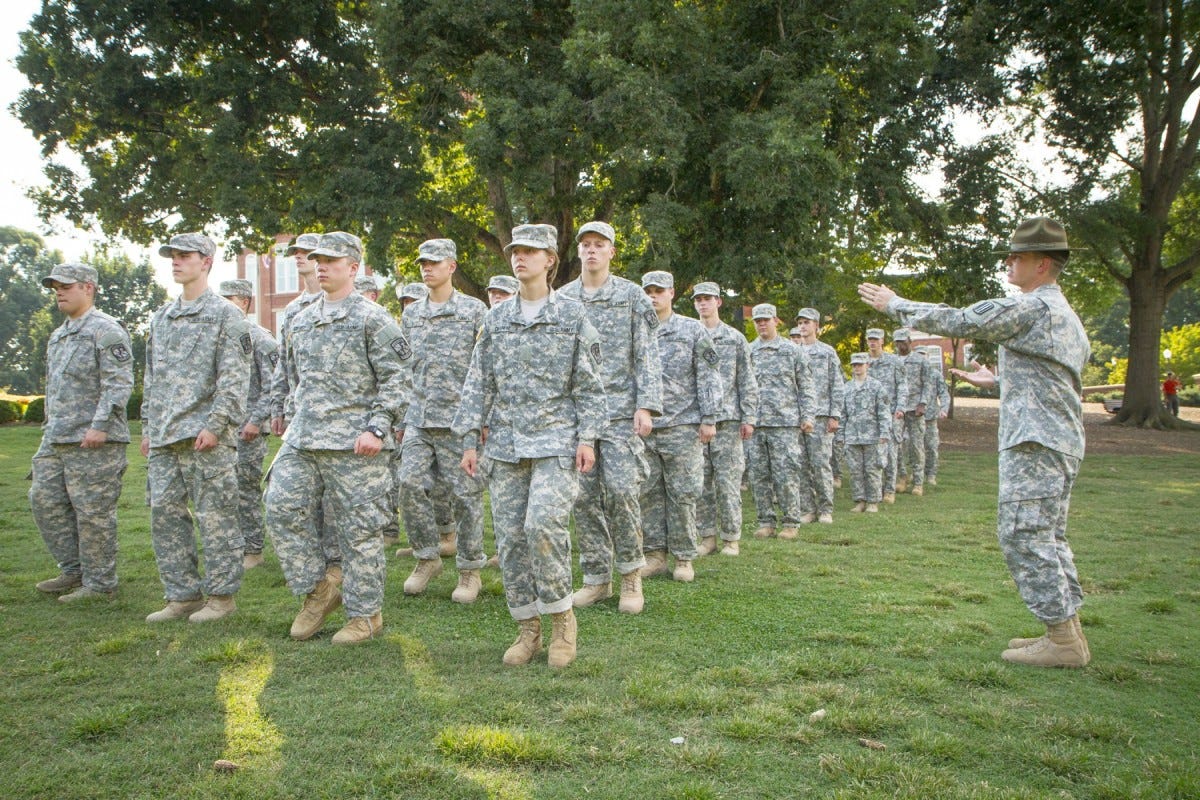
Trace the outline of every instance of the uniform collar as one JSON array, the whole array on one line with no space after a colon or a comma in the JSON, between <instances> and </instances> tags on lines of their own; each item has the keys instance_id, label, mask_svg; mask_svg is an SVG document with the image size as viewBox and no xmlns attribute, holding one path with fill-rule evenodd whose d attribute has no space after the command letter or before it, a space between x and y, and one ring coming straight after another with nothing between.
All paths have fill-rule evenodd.
<instances>
[{"instance_id":1,"label":"uniform collar","mask_svg":"<svg viewBox=\"0 0 1200 800\"><path fill-rule=\"evenodd\" d=\"M210 286L188 307L183 307L182 302L182 296L176 298L167 308L167 316L172 319L184 316L192 315L200 313L216 296ZM227 302L222 299L221 302Z\"/></svg>"}]
</instances>

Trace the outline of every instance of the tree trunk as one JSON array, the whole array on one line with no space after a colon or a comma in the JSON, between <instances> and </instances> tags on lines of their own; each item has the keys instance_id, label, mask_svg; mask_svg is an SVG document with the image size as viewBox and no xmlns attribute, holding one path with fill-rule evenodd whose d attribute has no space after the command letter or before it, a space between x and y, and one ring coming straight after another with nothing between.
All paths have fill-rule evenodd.
<instances>
[{"instance_id":1,"label":"tree trunk","mask_svg":"<svg viewBox=\"0 0 1200 800\"><path fill-rule=\"evenodd\" d=\"M1163 408L1159 394L1159 365L1162 319L1166 301L1166 291L1161 276L1162 272L1152 264L1134 264L1127 286L1130 298L1129 343L1129 358L1122 407L1113 420L1115 424L1161 429L1177 427L1176 418Z\"/></svg>"}]
</instances>

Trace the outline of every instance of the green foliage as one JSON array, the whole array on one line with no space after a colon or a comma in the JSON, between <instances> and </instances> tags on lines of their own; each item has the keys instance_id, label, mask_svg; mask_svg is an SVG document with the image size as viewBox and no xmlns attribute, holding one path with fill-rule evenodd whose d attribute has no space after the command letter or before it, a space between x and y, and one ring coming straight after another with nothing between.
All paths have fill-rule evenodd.
<instances>
[{"instance_id":1,"label":"green foliage","mask_svg":"<svg viewBox=\"0 0 1200 800\"><path fill-rule=\"evenodd\" d=\"M42 424L45 420L45 397L36 397L29 402L24 411L23 416L23 422Z\"/></svg>"},{"instance_id":2,"label":"green foliage","mask_svg":"<svg viewBox=\"0 0 1200 800\"><path fill-rule=\"evenodd\" d=\"M22 410L19 404L15 401L4 399L0 399L0 424L5 424L22 420Z\"/></svg>"},{"instance_id":3,"label":"green foliage","mask_svg":"<svg viewBox=\"0 0 1200 800\"><path fill-rule=\"evenodd\" d=\"M45 343L52 328L53 298L40 284L40 279L62 260L60 252L46 250L43 240L35 234L12 227L0 227L0 388L7 388L16 394L36 394L41 390L45 372Z\"/></svg>"},{"instance_id":4,"label":"green foliage","mask_svg":"<svg viewBox=\"0 0 1200 800\"><path fill-rule=\"evenodd\" d=\"M127 416L129 420L141 420L141 410L143 402L143 389L141 383L137 383L132 390L130 397L127 403Z\"/></svg>"},{"instance_id":5,"label":"green foliage","mask_svg":"<svg viewBox=\"0 0 1200 800\"><path fill-rule=\"evenodd\" d=\"M1185 385L1191 383L1191 375L1200 374L1200 321L1192 324L1178 327L1163 332L1161 346L1164 353L1169 350L1171 354L1170 362L1164 361L1161 368L1164 372L1168 369L1174 371Z\"/></svg>"}]
</instances>

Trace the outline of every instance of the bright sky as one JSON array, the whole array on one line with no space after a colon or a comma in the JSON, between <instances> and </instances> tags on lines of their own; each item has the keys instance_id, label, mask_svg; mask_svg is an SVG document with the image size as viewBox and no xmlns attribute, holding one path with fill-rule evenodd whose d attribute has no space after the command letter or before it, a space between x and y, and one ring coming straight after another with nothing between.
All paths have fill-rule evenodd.
<instances>
[{"instance_id":1,"label":"bright sky","mask_svg":"<svg viewBox=\"0 0 1200 800\"><path fill-rule=\"evenodd\" d=\"M27 23L41 8L41 0L6 0L8 20L21 20L20 24L10 24L0 27L0 153L5 154L0 169L0 225L9 225L40 233L50 248L60 250L67 260L77 260L105 238L101 233L81 230L65 220L58 220L50 229L38 218L35 205L25 194L28 188L45 184L40 148L34 137L12 114L9 107L27 85L23 75L16 69L14 62L19 50L19 32L28 27ZM174 295L175 287L171 279L169 261L158 256L156 248L145 248L125 242L119 242L136 262L148 257L158 280ZM224 242L218 239L217 261L212 272L213 282L236 277L236 263L223 258Z\"/></svg>"}]
</instances>

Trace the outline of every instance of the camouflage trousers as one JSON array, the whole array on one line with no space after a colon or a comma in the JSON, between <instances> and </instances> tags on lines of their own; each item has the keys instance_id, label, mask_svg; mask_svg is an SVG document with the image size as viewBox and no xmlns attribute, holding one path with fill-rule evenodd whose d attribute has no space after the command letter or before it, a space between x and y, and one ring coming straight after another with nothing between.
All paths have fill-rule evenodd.
<instances>
[{"instance_id":1,"label":"camouflage trousers","mask_svg":"<svg viewBox=\"0 0 1200 800\"><path fill-rule=\"evenodd\" d=\"M1026 442L1000 452L998 538L1011 575L1023 600L1035 617L1047 624L1059 623L1075 615L1084 602L1072 551L1067 541L1066 530L1071 491L1078 473L1080 459L1054 451L1032 442Z\"/></svg>"},{"instance_id":2,"label":"camouflage trousers","mask_svg":"<svg viewBox=\"0 0 1200 800\"><path fill-rule=\"evenodd\" d=\"M489 489L496 542L508 609L517 621L569 610L573 604L571 552L569 525L571 512L578 492L578 475L571 457L523 459L515 463L487 459L481 464Z\"/></svg>"},{"instance_id":3,"label":"camouflage trousers","mask_svg":"<svg viewBox=\"0 0 1200 800\"><path fill-rule=\"evenodd\" d=\"M847 457L846 452L846 446L843 428L839 428L838 432L834 436L831 459L831 473L834 478L841 478L843 474L844 466Z\"/></svg>"},{"instance_id":4,"label":"camouflage trousers","mask_svg":"<svg viewBox=\"0 0 1200 800\"><path fill-rule=\"evenodd\" d=\"M750 467L751 487L756 506L758 526L774 527L780 522L788 528L800 524L801 512L799 485L799 428L787 426L757 427L750 441ZM776 515L776 501L779 506L779 516Z\"/></svg>"},{"instance_id":5,"label":"camouflage trousers","mask_svg":"<svg viewBox=\"0 0 1200 800\"><path fill-rule=\"evenodd\" d=\"M818 416L815 420L814 430L810 433L801 432L799 441L800 471L800 505L802 513L832 514L833 508L833 476L831 463L835 433L829 432L827 428L830 417Z\"/></svg>"},{"instance_id":6,"label":"camouflage trousers","mask_svg":"<svg viewBox=\"0 0 1200 800\"><path fill-rule=\"evenodd\" d=\"M903 451L900 468L901 474L911 479L913 485L922 485L925 477L925 437L926 421L924 415L917 415L915 411L906 411L904 417Z\"/></svg>"},{"instance_id":7,"label":"camouflage trousers","mask_svg":"<svg viewBox=\"0 0 1200 800\"><path fill-rule=\"evenodd\" d=\"M577 543L580 551L580 565L585 585L607 584L611 581L614 564L617 572L623 575L645 566L643 549L640 501L640 487L647 470L643 440L634 433L632 419L610 420L602 437L596 441L596 464L590 472L579 476L579 494L574 506Z\"/></svg>"},{"instance_id":8,"label":"camouflage trousers","mask_svg":"<svg viewBox=\"0 0 1200 800\"><path fill-rule=\"evenodd\" d=\"M924 476L926 481L937 476L939 463L940 438L939 423L937 416L926 417L924 440L925 463Z\"/></svg>"},{"instance_id":9,"label":"camouflage trousers","mask_svg":"<svg viewBox=\"0 0 1200 800\"><path fill-rule=\"evenodd\" d=\"M903 421L895 419L893 415L892 422L892 435L884 449L883 455L882 492L886 494L894 494L897 474L897 464L903 433Z\"/></svg>"},{"instance_id":10,"label":"camouflage trousers","mask_svg":"<svg viewBox=\"0 0 1200 800\"><path fill-rule=\"evenodd\" d=\"M261 553L264 545L262 502L263 492L262 485L263 463L268 448L266 435L260 435L250 441L245 441L239 437L237 446L238 522L243 535L245 553Z\"/></svg>"},{"instance_id":11,"label":"camouflage trousers","mask_svg":"<svg viewBox=\"0 0 1200 800\"><path fill-rule=\"evenodd\" d=\"M698 425L685 425L654 429L646 439L646 455L649 469L646 481L642 485L640 498L645 552L668 551L679 560L694 560L697 554L696 507L703 490L703 447L698 438Z\"/></svg>"},{"instance_id":12,"label":"camouflage trousers","mask_svg":"<svg viewBox=\"0 0 1200 800\"><path fill-rule=\"evenodd\" d=\"M122 489L122 478L127 466L126 443L106 443L102 447L84 449L73 443L53 445L43 441L32 462L32 485L29 496L33 518L49 551L63 574L81 576L84 587L101 592L113 591L117 586L116 562L118 549L117 532L117 503Z\"/></svg>"},{"instance_id":13,"label":"camouflage trousers","mask_svg":"<svg viewBox=\"0 0 1200 800\"><path fill-rule=\"evenodd\" d=\"M450 488L457 527L457 549L456 564L459 570L480 569L486 564L487 558L483 551L483 482L466 474L460 467L462 452L461 440L448 430L411 427L406 428L398 474L401 509L406 531L416 558L427 560L439 558L439 529L433 506L434 490L441 483Z\"/></svg>"},{"instance_id":14,"label":"camouflage trousers","mask_svg":"<svg viewBox=\"0 0 1200 800\"><path fill-rule=\"evenodd\" d=\"M273 461L266 497L266 525L289 587L295 596L307 595L325 575L327 562L318 521L328 522L336 534L342 558L343 580L342 595L347 617L371 616L382 610L386 567L382 536L387 516L391 481L386 452L372 457L355 454L351 451L305 450L295 448L285 442Z\"/></svg>"},{"instance_id":15,"label":"camouflage trousers","mask_svg":"<svg viewBox=\"0 0 1200 800\"><path fill-rule=\"evenodd\" d=\"M852 485L853 501L878 504L882 498L882 484L883 454L887 445L878 442L871 444L846 444L847 469Z\"/></svg>"},{"instance_id":16,"label":"camouflage trousers","mask_svg":"<svg viewBox=\"0 0 1200 800\"><path fill-rule=\"evenodd\" d=\"M206 451L195 451L193 438L150 449L148 462L152 542L167 601L185 601L208 595L229 595L237 592L242 581L244 541L238 525L236 504L230 501L237 497L236 448L220 444ZM195 528L198 528L203 551L205 573L203 579L199 576ZM194 510L194 518L188 507L189 499Z\"/></svg>"},{"instance_id":17,"label":"camouflage trousers","mask_svg":"<svg viewBox=\"0 0 1200 800\"><path fill-rule=\"evenodd\" d=\"M443 481L437 479L432 496L432 506L439 536L457 531L451 497L452 493L450 487ZM399 538L401 531L398 516L401 508L400 489L400 470L402 447L397 447L390 452L389 466L393 479L393 490L389 496L391 504L388 521L383 532L385 537Z\"/></svg>"},{"instance_id":18,"label":"camouflage trousers","mask_svg":"<svg viewBox=\"0 0 1200 800\"><path fill-rule=\"evenodd\" d=\"M718 423L716 436L706 445L702 445L703 459L703 487L697 510L697 524L699 537L719 537L725 541L736 541L741 538L742 514L741 478L745 467L744 449L740 433L741 423L737 420L729 420Z\"/></svg>"}]
</instances>

